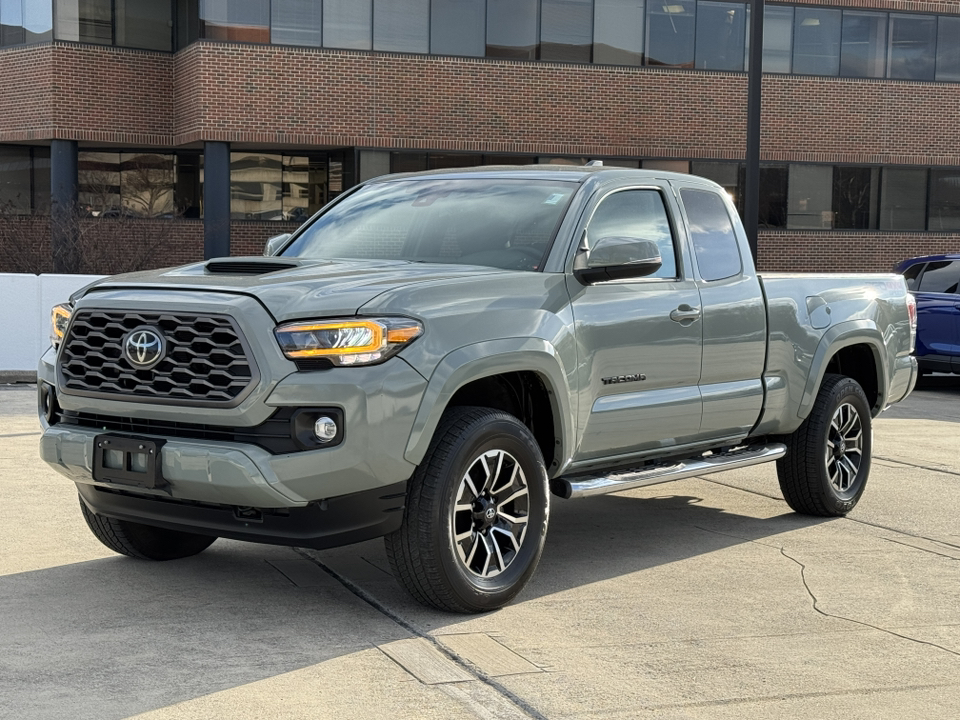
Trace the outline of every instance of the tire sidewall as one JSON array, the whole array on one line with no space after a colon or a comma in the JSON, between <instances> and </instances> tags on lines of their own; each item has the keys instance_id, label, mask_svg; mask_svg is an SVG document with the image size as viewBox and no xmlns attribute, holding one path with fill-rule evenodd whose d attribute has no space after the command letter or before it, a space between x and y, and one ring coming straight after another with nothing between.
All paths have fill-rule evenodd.
<instances>
[{"instance_id":1,"label":"tire sidewall","mask_svg":"<svg viewBox=\"0 0 960 720\"><path fill-rule=\"evenodd\" d=\"M520 591L537 567L545 540L549 518L549 492L545 468L539 448L525 426L507 416L475 422L458 440L443 469L443 484L435 510L433 542L438 551L442 571L451 587L463 603L478 609L495 609L505 604ZM529 496L528 527L520 551L504 572L492 578L479 578L462 566L451 536L452 510L463 474L481 454L495 449L507 451L518 461L526 477Z\"/></svg>"},{"instance_id":2,"label":"tire sidewall","mask_svg":"<svg viewBox=\"0 0 960 720\"><path fill-rule=\"evenodd\" d=\"M846 514L856 506L865 489L871 466L872 444L872 417L867 399L859 384L848 377L834 387L828 406L828 411L822 419L822 427L817 440L818 474L821 481L823 499L831 510L839 514ZM838 408L845 403L852 405L859 414L863 433L862 460L852 489L842 493L834 487L830 480L824 459L826 453L828 437L832 420Z\"/></svg>"}]
</instances>

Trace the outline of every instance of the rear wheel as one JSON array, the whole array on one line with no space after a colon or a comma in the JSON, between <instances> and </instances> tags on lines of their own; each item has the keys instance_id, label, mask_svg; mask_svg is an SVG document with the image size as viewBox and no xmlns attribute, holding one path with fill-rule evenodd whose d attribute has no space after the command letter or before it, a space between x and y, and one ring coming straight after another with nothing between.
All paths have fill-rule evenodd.
<instances>
[{"instance_id":1,"label":"rear wheel","mask_svg":"<svg viewBox=\"0 0 960 720\"><path fill-rule=\"evenodd\" d=\"M787 438L788 453L776 463L781 490L789 506L798 513L820 516L842 516L851 511L862 496L870 470L872 445L872 417L865 393L856 381L846 376L828 374L824 378L812 411L800 427Z\"/></svg>"},{"instance_id":2,"label":"rear wheel","mask_svg":"<svg viewBox=\"0 0 960 720\"><path fill-rule=\"evenodd\" d=\"M546 473L540 449L529 430L516 418L501 411L476 407L456 407L444 414L425 459L410 481L403 526L385 538L386 551L395 576L418 601L439 609L457 612L479 612L500 608L518 594L536 569L542 551L548 523L549 498Z\"/></svg>"},{"instance_id":3,"label":"rear wheel","mask_svg":"<svg viewBox=\"0 0 960 720\"><path fill-rule=\"evenodd\" d=\"M209 547L217 538L213 536L201 535L165 529L128 521L111 518L97 514L90 510L81 498L80 503L83 516L91 531L98 540L114 552L136 558L160 561L179 559L195 555Z\"/></svg>"}]
</instances>

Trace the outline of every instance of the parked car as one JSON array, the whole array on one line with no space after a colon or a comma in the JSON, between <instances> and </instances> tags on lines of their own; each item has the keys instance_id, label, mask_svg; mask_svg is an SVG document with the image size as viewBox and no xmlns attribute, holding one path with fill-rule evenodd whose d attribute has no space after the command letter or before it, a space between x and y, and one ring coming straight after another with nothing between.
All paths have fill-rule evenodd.
<instances>
[{"instance_id":1,"label":"parked car","mask_svg":"<svg viewBox=\"0 0 960 720\"><path fill-rule=\"evenodd\" d=\"M917 302L918 324L916 354L921 372L960 373L960 254L917 257L904 261L895 268L896 272L904 276L908 290L912 292Z\"/></svg>"},{"instance_id":2,"label":"parked car","mask_svg":"<svg viewBox=\"0 0 960 720\"><path fill-rule=\"evenodd\" d=\"M803 514L841 517L858 504L872 465L872 418L910 393L916 379L913 299L898 275L757 274L737 211L720 185L691 175L601 167L518 168L447 171L376 178L340 196L292 234L269 241L265 258L228 258L105 279L80 291L54 314L54 344L38 366L43 459L77 485L83 514L93 534L114 551L138 558L168 560L200 553L218 537L319 549L383 536L396 578L420 601L445 610L471 612L500 608L518 593L536 569L547 533L551 493L568 500L774 461L788 506Z\"/></svg>"}]
</instances>

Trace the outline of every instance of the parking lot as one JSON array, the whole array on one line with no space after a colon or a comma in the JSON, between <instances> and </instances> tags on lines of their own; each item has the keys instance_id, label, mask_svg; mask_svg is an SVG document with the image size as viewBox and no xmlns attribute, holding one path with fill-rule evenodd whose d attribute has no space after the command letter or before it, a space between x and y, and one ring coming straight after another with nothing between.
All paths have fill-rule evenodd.
<instances>
[{"instance_id":1,"label":"parking lot","mask_svg":"<svg viewBox=\"0 0 960 720\"><path fill-rule=\"evenodd\" d=\"M33 386L0 387L0 718L457 718L953 718L960 710L960 381L937 375L875 423L875 461L864 499L847 519L795 516L782 501L772 464L582 500L553 500L550 531L543 559L534 580L513 604L495 613L468 617L440 613L418 606L390 577L380 540L329 551L304 551L220 540L198 557L169 563L150 563L114 556L84 526L73 485L41 463L36 452L39 435Z\"/></svg>"}]
</instances>

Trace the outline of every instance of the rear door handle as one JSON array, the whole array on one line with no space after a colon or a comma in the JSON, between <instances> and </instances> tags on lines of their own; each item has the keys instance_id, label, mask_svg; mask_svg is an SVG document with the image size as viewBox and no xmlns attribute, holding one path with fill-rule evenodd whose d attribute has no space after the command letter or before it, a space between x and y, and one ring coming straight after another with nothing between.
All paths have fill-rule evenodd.
<instances>
[{"instance_id":1,"label":"rear door handle","mask_svg":"<svg viewBox=\"0 0 960 720\"><path fill-rule=\"evenodd\" d=\"M693 307L686 304L682 304L677 308L670 312L670 319L683 325L688 325L700 319L701 311L699 307Z\"/></svg>"}]
</instances>

